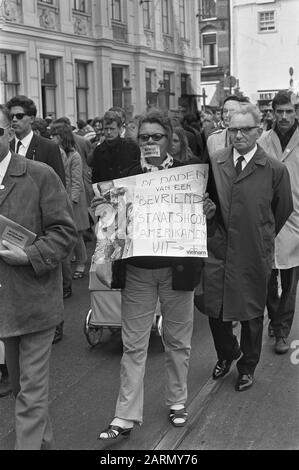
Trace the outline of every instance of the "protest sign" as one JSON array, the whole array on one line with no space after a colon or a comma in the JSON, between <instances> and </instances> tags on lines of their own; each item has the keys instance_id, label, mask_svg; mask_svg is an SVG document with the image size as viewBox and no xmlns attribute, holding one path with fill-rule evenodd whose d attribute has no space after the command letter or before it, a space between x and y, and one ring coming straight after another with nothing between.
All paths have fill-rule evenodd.
<instances>
[{"instance_id":1,"label":"protest sign","mask_svg":"<svg viewBox=\"0 0 299 470\"><path fill-rule=\"evenodd\" d=\"M208 164L195 164L174 168L141 174L106 182L92 184L96 196L101 196L101 203L97 206L95 214L99 219L96 229L97 243L93 261L99 264L135 256L203 257L207 257L207 246L206 221L203 211L203 198L206 188L208 173Z\"/></svg>"}]
</instances>

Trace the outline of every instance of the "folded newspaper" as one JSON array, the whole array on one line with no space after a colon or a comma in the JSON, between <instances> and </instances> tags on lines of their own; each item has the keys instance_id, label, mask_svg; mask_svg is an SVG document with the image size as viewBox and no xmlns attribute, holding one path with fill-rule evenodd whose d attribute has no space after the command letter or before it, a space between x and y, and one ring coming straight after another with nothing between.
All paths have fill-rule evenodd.
<instances>
[{"instance_id":1,"label":"folded newspaper","mask_svg":"<svg viewBox=\"0 0 299 470\"><path fill-rule=\"evenodd\" d=\"M4 245L1 242L4 240L18 247L23 249L28 246L32 244L36 238L36 234L10 219L4 216L0 215L0 249L5 249Z\"/></svg>"}]
</instances>

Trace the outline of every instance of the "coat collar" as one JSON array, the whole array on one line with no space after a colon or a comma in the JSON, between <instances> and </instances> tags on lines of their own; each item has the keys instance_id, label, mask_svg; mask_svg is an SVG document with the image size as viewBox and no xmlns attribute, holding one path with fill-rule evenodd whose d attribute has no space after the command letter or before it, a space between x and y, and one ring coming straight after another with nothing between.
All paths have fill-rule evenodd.
<instances>
[{"instance_id":1,"label":"coat collar","mask_svg":"<svg viewBox=\"0 0 299 470\"><path fill-rule=\"evenodd\" d=\"M36 149L38 145L39 137L35 134L33 132L33 136L29 145L28 150L27 148L26 158L35 160L35 157ZM10 148L12 152L15 152L15 139L13 139L10 144Z\"/></svg>"},{"instance_id":2,"label":"coat collar","mask_svg":"<svg viewBox=\"0 0 299 470\"><path fill-rule=\"evenodd\" d=\"M257 166L265 166L267 161L267 157L265 153L258 143L256 152L250 161L236 179L236 173L235 168L233 162L233 148L234 147L230 146L217 154L216 158L216 162L221 165L226 174L232 178L237 182L245 178L251 174L255 170Z\"/></svg>"},{"instance_id":3,"label":"coat collar","mask_svg":"<svg viewBox=\"0 0 299 470\"><path fill-rule=\"evenodd\" d=\"M9 194L12 190L16 183L15 177L21 176L26 173L27 166L27 162L25 157L20 156L12 152L11 160L4 178L1 186L4 188L0 190L0 206L1 206Z\"/></svg>"},{"instance_id":4,"label":"coat collar","mask_svg":"<svg viewBox=\"0 0 299 470\"><path fill-rule=\"evenodd\" d=\"M282 162L283 161L284 161L299 143L299 128L297 128L293 134L284 151L283 153L282 151L280 141L278 136L274 130L272 129L268 131L268 136L270 139L272 143L275 148L276 154Z\"/></svg>"}]
</instances>

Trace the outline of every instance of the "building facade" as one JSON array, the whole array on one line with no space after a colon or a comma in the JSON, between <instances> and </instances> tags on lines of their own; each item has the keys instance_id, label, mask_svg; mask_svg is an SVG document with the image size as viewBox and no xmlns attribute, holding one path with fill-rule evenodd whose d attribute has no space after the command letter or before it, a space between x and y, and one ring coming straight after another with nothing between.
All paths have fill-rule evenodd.
<instances>
[{"instance_id":1,"label":"building facade","mask_svg":"<svg viewBox=\"0 0 299 470\"><path fill-rule=\"evenodd\" d=\"M120 106L125 108L129 115L142 113L148 106L157 104L157 100L164 97L163 105L171 110L177 110L182 96L200 96L201 55L196 14L198 10L196 1L190 0L4 0L0 0L0 87L1 103L16 94L25 94L35 101L40 116L50 115L54 117L67 115L74 124L79 119L87 119L104 113L110 106Z\"/></svg>"},{"instance_id":2,"label":"building facade","mask_svg":"<svg viewBox=\"0 0 299 470\"><path fill-rule=\"evenodd\" d=\"M299 20L299 0L232 0L231 4L232 34L232 73L239 78L240 86L246 95L254 102L265 105L271 101L277 91L287 89L292 86L297 94L299 90L299 32L298 28Z\"/></svg>"},{"instance_id":3,"label":"building facade","mask_svg":"<svg viewBox=\"0 0 299 470\"><path fill-rule=\"evenodd\" d=\"M199 0L199 10L197 15L198 19L200 39L203 63L201 74L201 79L202 91L205 95L205 104L212 107L219 107L222 103L225 96L231 92L236 83L231 76L230 65L230 4L229 0Z\"/></svg>"}]
</instances>

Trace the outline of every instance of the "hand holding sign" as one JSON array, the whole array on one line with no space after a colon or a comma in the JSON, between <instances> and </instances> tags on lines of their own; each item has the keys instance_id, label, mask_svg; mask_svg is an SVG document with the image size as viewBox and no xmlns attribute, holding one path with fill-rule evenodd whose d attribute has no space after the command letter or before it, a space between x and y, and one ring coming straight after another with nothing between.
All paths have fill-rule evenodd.
<instances>
[{"instance_id":1,"label":"hand holding sign","mask_svg":"<svg viewBox=\"0 0 299 470\"><path fill-rule=\"evenodd\" d=\"M214 216L216 211L216 206L213 201L209 198L209 193L205 193L204 195L203 208L203 212L206 217L207 220L211 220Z\"/></svg>"}]
</instances>

